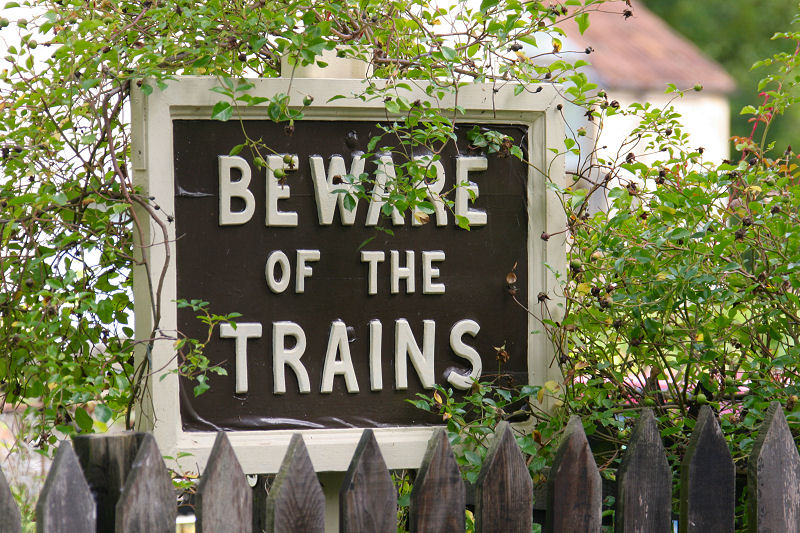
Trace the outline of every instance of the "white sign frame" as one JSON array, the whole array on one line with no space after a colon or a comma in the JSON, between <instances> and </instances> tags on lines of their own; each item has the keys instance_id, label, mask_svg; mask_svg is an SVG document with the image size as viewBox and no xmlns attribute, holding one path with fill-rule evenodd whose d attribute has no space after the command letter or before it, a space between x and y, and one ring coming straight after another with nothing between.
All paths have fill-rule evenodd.
<instances>
[{"instance_id":1,"label":"white sign frame","mask_svg":"<svg viewBox=\"0 0 800 533\"><path fill-rule=\"evenodd\" d=\"M565 215L556 193L546 186L546 180L539 170L546 169L550 181L564 187L564 118L556 106L563 101L554 86L542 85L539 92L526 91L514 96L514 85L472 84L459 89L458 105L466 110L459 122L490 124L520 124L528 127L529 178L528 183L528 306L535 314L541 307L536 295L543 292L549 295L550 318L560 320L561 310L556 272L566 273ZM148 96L137 86L132 87L132 161L135 184L158 205L164 216L174 213L174 185L172 119L209 119L213 105L225 97L210 90L221 84L215 78L187 76L168 82L165 90L154 89ZM151 374L137 415L137 428L153 432L163 454L176 458L180 467L188 470L203 469L216 436L215 432L186 432L181 426L177 361L172 340L156 340L149 355L140 349L138 357L150 357ZM292 435L301 432L316 471L346 471L360 436L362 429L318 429L304 430L232 431L227 434L246 473L277 473ZM136 339L148 339L154 322L153 303L157 304L161 312L160 329L166 336L174 336L177 329L175 246L174 224L167 224L170 259L165 271L160 302L150 302L150 286L158 285L167 256L161 227L140 210L138 217L149 246L137 246L137 254L148 262L149 272L141 265L134 268ZM360 94L365 88L361 80L276 78L251 80L255 87L248 92L254 96L267 96L290 91L290 105L301 107L304 95L313 95L314 102L304 110L306 119L321 120L386 120L384 105L380 98L365 102L355 98L346 98L327 103L332 96ZM427 427L372 428L389 469L418 468L433 428ZM540 385L559 376L554 349L537 318L529 315L528 364L530 383ZM268 120L264 106L241 107L242 119ZM430 99L420 87L411 91L399 90L409 101ZM435 104L445 109L455 104L451 98ZM545 241L540 238L541 233L558 234Z\"/></svg>"}]
</instances>

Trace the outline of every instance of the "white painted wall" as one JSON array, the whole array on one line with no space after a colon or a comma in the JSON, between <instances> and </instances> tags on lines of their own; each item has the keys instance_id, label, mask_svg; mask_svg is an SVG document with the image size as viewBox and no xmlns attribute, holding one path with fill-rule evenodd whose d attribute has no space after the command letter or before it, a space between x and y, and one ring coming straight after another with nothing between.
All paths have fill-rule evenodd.
<instances>
[{"instance_id":1,"label":"white painted wall","mask_svg":"<svg viewBox=\"0 0 800 533\"><path fill-rule=\"evenodd\" d=\"M679 120L683 125L683 131L690 135L689 147L694 149L704 147L703 158L708 161L719 162L729 156L729 147L728 140L730 135L729 112L729 104L725 95L691 91L681 98L674 99L674 95L655 91L639 93L613 90L609 92L609 100L617 100L623 109L635 102L649 102L656 107L673 106L681 116ZM607 149L600 151L601 157L613 158L622 143L637 124L636 117L617 115L607 119L600 136L600 145L608 145ZM633 150L637 156L643 153L644 146ZM645 159L653 160L654 156ZM627 150L621 156L626 156Z\"/></svg>"}]
</instances>

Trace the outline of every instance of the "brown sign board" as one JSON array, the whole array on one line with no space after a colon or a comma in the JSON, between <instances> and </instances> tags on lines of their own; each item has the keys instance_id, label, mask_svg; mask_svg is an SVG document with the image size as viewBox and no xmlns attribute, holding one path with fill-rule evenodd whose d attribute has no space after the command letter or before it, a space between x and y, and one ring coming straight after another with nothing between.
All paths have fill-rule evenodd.
<instances>
[{"instance_id":1,"label":"brown sign board","mask_svg":"<svg viewBox=\"0 0 800 533\"><path fill-rule=\"evenodd\" d=\"M292 129L268 120L261 105L237 109L238 119L223 122L210 119L212 106L221 99L214 79L185 76L148 95L136 87L132 94L134 180L158 207L162 220L152 221L143 211L144 236L133 278L137 336L152 373L136 416L139 428L153 431L163 452L192 467L204 464L218 430L226 431L246 472L276 472L293 433L302 433L316 470L344 470L364 427L373 429L389 468L417 468L433 427L442 424L441 416L418 409L410 401L440 385L463 396L476 379L490 379L501 371L516 382L540 385L555 377L552 345L540 328L542 318L559 319L558 280L565 267L564 212L546 182L563 185L563 158L556 147L563 137L563 120L557 110L558 94L553 89L515 94L513 88L477 84L461 88L457 103L465 110L457 122L456 138L431 161L431 153L420 147L386 152L369 150L368 143L391 119L380 100L331 99L361 91L361 83L349 80L253 80L252 95L264 97L287 91L298 108L307 94L315 97ZM184 337L205 340L210 331L193 310L177 303L183 300L208 301L208 311L216 315L238 314L231 322L215 325L202 353L226 375L208 374L209 391L195 396L195 381L179 377L175 340ZM430 214L392 212L384 203L392 179L412 157L433 169L423 196L435 208ZM522 152L524 162L504 149L492 154L471 144L467 134L474 127L501 132ZM344 204L350 176L363 177L366 194L351 210ZM270 147L260 154L267 166L258 166L250 149L231 152L246 136ZM432 99L422 90L411 90L407 100ZM498 348L507 351L509 361L499 364ZM538 293L548 293L547 309L537 300ZM469 230L458 226L456 216L470 221ZM455 103L446 99L433 103L446 109ZM507 279L511 271L517 279L511 291ZM538 237L542 232L555 234L547 241ZM387 138L377 146L397 145ZM439 192L453 203L437 201ZM160 334L147 342L155 327Z\"/></svg>"},{"instance_id":2,"label":"brown sign board","mask_svg":"<svg viewBox=\"0 0 800 533\"><path fill-rule=\"evenodd\" d=\"M235 121L177 120L173 121L177 282L178 298L206 300L213 314L241 313L235 321L251 328L247 331L215 331L204 352L212 364L220 364L228 374L209 378L210 390L195 398L191 381L181 379L181 417L184 430L234 430L404 426L441 423L441 419L406 402L437 384L457 390L469 389L476 355L484 375L498 373L497 348L503 347L511 358L500 368L521 383L527 383L527 314L513 299L527 302L527 165L504 149L491 155L472 147L466 135L472 124L459 125L457 143L449 143L440 156L441 190L454 198L457 179L469 178L476 197L465 204L477 221L467 230L457 226L454 206L432 214L426 224L407 212L399 221L375 212L378 199L358 201L351 225L343 223L343 206L336 203L333 217L320 220L318 187L335 198L343 185L329 184L332 160L338 159L349 172L367 149L368 140L383 132L374 121L298 121L290 135L281 123L249 120L244 127L249 138L260 139L278 154L271 157L287 170L281 200L269 200L268 180L278 181L267 168L257 169L247 149L235 157L226 157L231 148L245 141L242 125ZM191 308L178 310L178 331L191 338L204 339L208 328ZM527 151L527 128L514 124L491 127ZM375 179L380 156L363 160L368 190ZM240 195L221 200L221 190L235 185ZM514 269L518 280L510 292L505 277ZM280 214L270 221L266 211L276 205ZM296 167L284 164L284 153L298 161ZM249 174L247 193L241 187L242 173ZM304 348L298 354L287 348L299 342ZM247 352L237 366L236 347ZM239 221L226 222L225 214L239 214ZM391 164L400 164L403 158L394 153ZM246 372L246 386L236 386Z\"/></svg>"}]
</instances>

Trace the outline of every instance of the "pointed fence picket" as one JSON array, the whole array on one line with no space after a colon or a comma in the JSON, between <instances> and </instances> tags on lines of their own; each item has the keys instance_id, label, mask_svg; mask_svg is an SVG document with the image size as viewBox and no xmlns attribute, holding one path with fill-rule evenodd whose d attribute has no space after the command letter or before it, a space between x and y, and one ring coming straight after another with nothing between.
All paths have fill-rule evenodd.
<instances>
[{"instance_id":1,"label":"pointed fence picket","mask_svg":"<svg viewBox=\"0 0 800 533\"><path fill-rule=\"evenodd\" d=\"M37 531L58 532L174 533L177 496L153 436L147 434L131 433L105 436L80 436L60 446L37 504ZM198 532L324 533L325 497L300 434L293 436L279 472L270 486L262 475L251 490L225 433L219 433L194 498ZM749 461L748 484L749 523L752 532L800 532L800 458L780 405L773 402L762 425ZM731 455L712 409L702 407L681 467L680 532L734 531L735 473ZM671 532L671 495L672 477L653 412L643 408L617 474L616 532ZM532 523L533 486L522 454L508 423L499 424L473 491L476 532L529 533ZM601 479L580 419L571 417L548 478L546 531L562 533L601 531ZM416 533L464 533L466 488L446 433L438 429L433 435L413 485L409 513L409 531ZM373 433L365 429L340 489L340 532L345 533L390 533L397 528L397 494ZM2 472L0 472L0 533L20 533L20 514Z\"/></svg>"},{"instance_id":2,"label":"pointed fence picket","mask_svg":"<svg viewBox=\"0 0 800 533\"><path fill-rule=\"evenodd\" d=\"M513 436L513 431L506 421L498 426L495 439L486 456L477 480L475 512L476 524L476 533L486 533L500 531L511 533L529 533L532 527L533 483L522 453Z\"/></svg>"},{"instance_id":3,"label":"pointed fence picket","mask_svg":"<svg viewBox=\"0 0 800 533\"><path fill-rule=\"evenodd\" d=\"M142 440L116 505L115 519L117 533L174 533L177 511L175 495L171 477L165 465L153 436L148 434Z\"/></svg>"},{"instance_id":4,"label":"pointed fence picket","mask_svg":"<svg viewBox=\"0 0 800 533\"><path fill-rule=\"evenodd\" d=\"M465 528L465 516L463 511L465 506L465 489L457 463L445 431L438 428L431 438L411 492L409 514L409 533L462 533Z\"/></svg>"},{"instance_id":5,"label":"pointed fence picket","mask_svg":"<svg viewBox=\"0 0 800 533\"><path fill-rule=\"evenodd\" d=\"M617 473L617 511L619 515L615 523L616 533L637 533L642 532L665 533L672 530L672 474L652 409L644 409L636 425Z\"/></svg>"},{"instance_id":6,"label":"pointed fence picket","mask_svg":"<svg viewBox=\"0 0 800 533\"><path fill-rule=\"evenodd\" d=\"M563 441L557 451L548 481L548 508L546 529L549 533L572 532L600 532L601 523L602 482L579 416L572 416L568 422Z\"/></svg>"},{"instance_id":7,"label":"pointed fence picket","mask_svg":"<svg viewBox=\"0 0 800 533\"><path fill-rule=\"evenodd\" d=\"M83 475L77 458L69 442L63 441L59 447L44 486L40 493L36 508L37 532L42 533L72 533L82 531L94 531L96 527L96 506L88 485Z\"/></svg>"},{"instance_id":8,"label":"pointed fence picket","mask_svg":"<svg viewBox=\"0 0 800 533\"><path fill-rule=\"evenodd\" d=\"M266 514L266 533L324 533L325 502L324 495L302 438L299 434L294 434L282 463L268 496Z\"/></svg>"},{"instance_id":9,"label":"pointed fence picket","mask_svg":"<svg viewBox=\"0 0 800 533\"><path fill-rule=\"evenodd\" d=\"M198 485L195 502L195 510L197 518L196 533L224 533L232 531L245 531L252 526L253 506L253 492L248 484L241 466L225 433L219 432L211 452L203 475Z\"/></svg>"},{"instance_id":10,"label":"pointed fence picket","mask_svg":"<svg viewBox=\"0 0 800 533\"><path fill-rule=\"evenodd\" d=\"M748 466L749 503L751 523L751 531L762 533L780 532L785 533L800 533L800 456L791 434L782 409L778 402L773 402L769 408L753 449Z\"/></svg>"},{"instance_id":11,"label":"pointed fence picket","mask_svg":"<svg viewBox=\"0 0 800 533\"><path fill-rule=\"evenodd\" d=\"M21 533L21 518L19 510L3 472L0 469L0 533Z\"/></svg>"},{"instance_id":12,"label":"pointed fence picket","mask_svg":"<svg viewBox=\"0 0 800 533\"><path fill-rule=\"evenodd\" d=\"M339 496L340 508L340 533L395 533L397 529L397 493L389 472L372 431L368 429L364 431L343 481Z\"/></svg>"},{"instance_id":13,"label":"pointed fence picket","mask_svg":"<svg viewBox=\"0 0 800 533\"><path fill-rule=\"evenodd\" d=\"M681 501L679 525L681 533L701 533L711 531L722 533L733 533L735 525L735 467L722 431L712 409L705 404L701 409L682 463L681 472Z\"/></svg>"}]
</instances>

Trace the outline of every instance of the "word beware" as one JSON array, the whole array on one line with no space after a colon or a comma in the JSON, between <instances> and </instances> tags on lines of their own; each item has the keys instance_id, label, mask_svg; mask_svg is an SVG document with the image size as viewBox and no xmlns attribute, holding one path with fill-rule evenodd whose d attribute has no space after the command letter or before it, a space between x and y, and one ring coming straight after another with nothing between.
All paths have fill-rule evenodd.
<instances>
[{"instance_id":1,"label":"word beware","mask_svg":"<svg viewBox=\"0 0 800 533\"><path fill-rule=\"evenodd\" d=\"M342 225L354 225L359 205L354 180L344 180L344 176L360 177L364 172L366 160L363 153L356 153L347 172L343 156L331 156L326 173L322 156L313 155L308 158L316 203L319 225L331 225L338 204ZM243 225L251 220L255 212L256 199L249 188L252 178L252 168L242 156L222 156L218 157L219 173L219 226ZM269 155L266 159L266 227L298 227L298 216L296 212L279 210L279 201L291 197L290 185L277 178L276 171L282 176L299 168L299 157L293 154ZM479 197L479 186L469 180L469 172L485 171L489 165L485 156L457 156L456 161L456 185L453 209L456 218L462 217L473 227L487 224L487 215L485 211L469 207L469 200ZM396 171L391 155L383 155L378 158L373 187L364 226L377 226L389 193L387 189L396 177ZM447 209L440 195L445 185L445 171L441 161L432 161L426 156L416 156L415 159L431 166L435 176L425 187L427 197L434 207L436 226L445 226L449 223ZM404 216L394 208L391 216L393 225L404 225ZM420 210L416 209L411 224L418 226L423 224ZM244 201L244 208L235 212L231 205L234 198ZM349 209L345 207L347 201L353 202Z\"/></svg>"}]
</instances>

